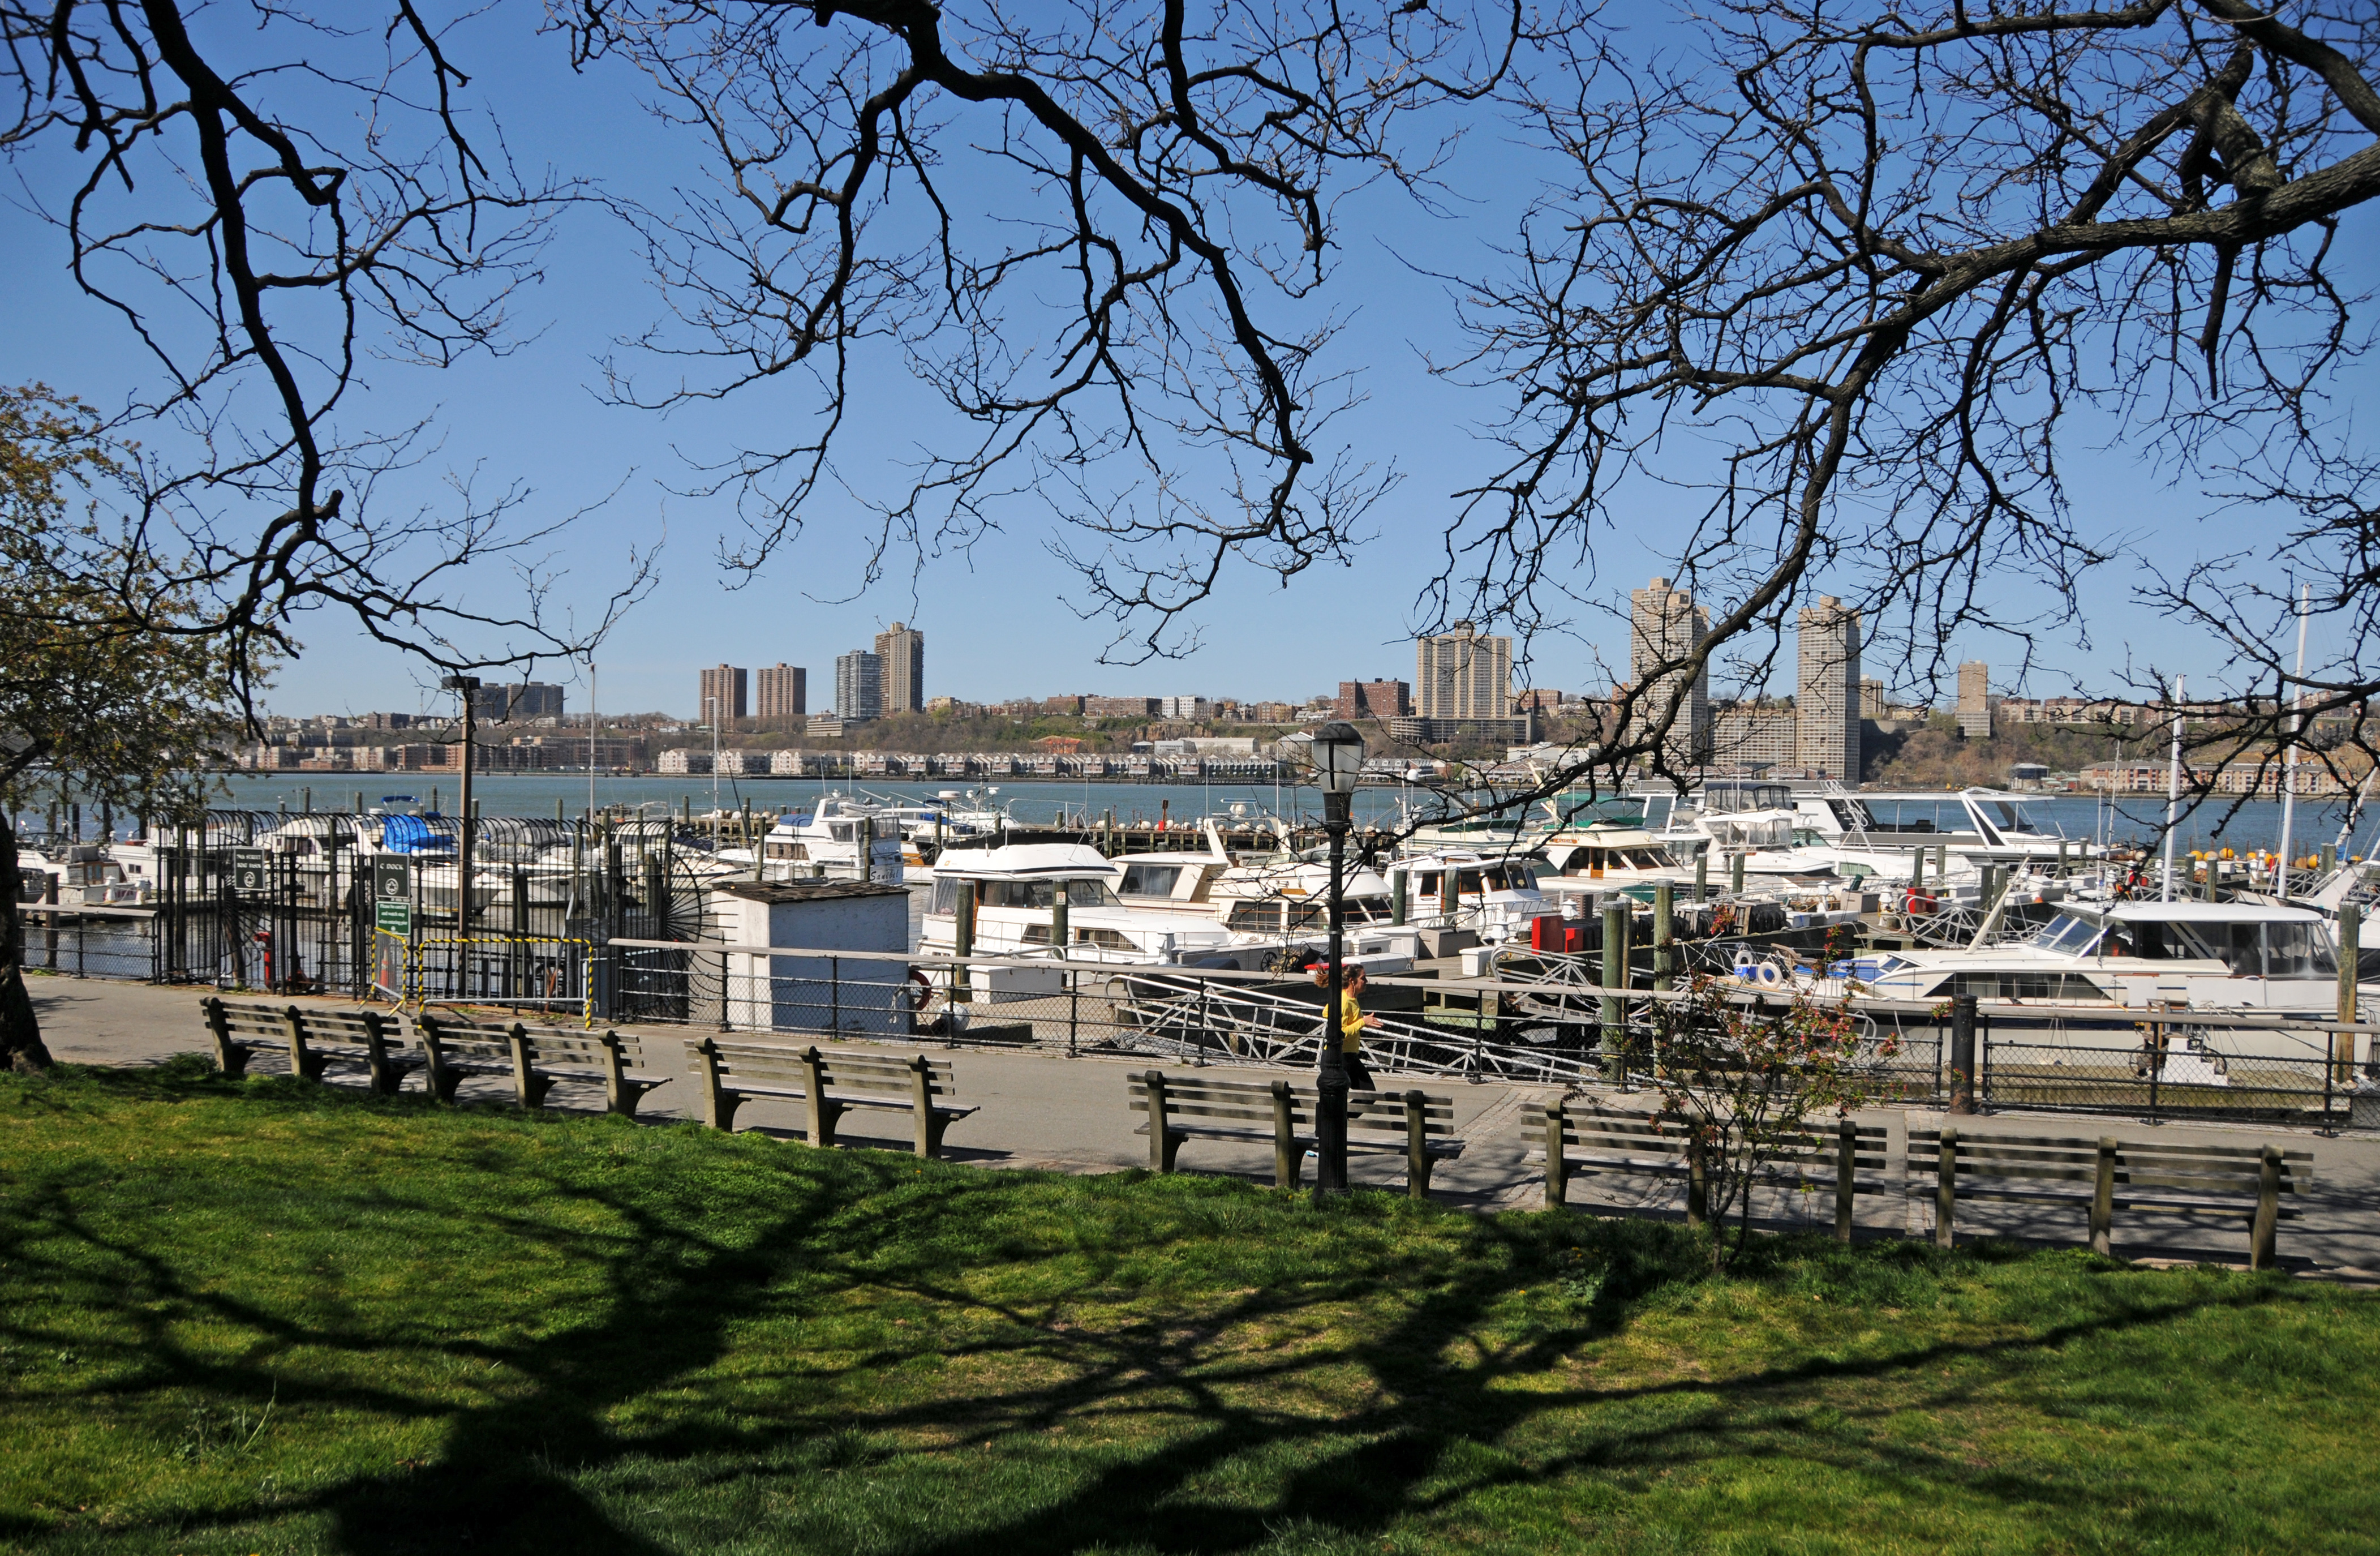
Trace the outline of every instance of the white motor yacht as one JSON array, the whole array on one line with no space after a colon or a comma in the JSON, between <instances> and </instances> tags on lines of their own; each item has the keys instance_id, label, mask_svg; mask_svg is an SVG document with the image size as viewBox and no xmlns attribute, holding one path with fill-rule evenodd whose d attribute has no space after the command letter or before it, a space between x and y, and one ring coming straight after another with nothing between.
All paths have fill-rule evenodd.
<instances>
[{"instance_id":1,"label":"white motor yacht","mask_svg":"<svg viewBox=\"0 0 2380 1556\"><path fill-rule=\"evenodd\" d=\"M1675 885L1691 885L1694 877L1694 857L1704 850L1681 839L1673 849L1671 842L1638 825L1598 823L1588 826L1564 829L1547 837L1539 848L1548 872L1539 873L1538 883L1542 890L1601 892L1669 881Z\"/></svg>"},{"instance_id":2,"label":"white motor yacht","mask_svg":"<svg viewBox=\"0 0 2380 1556\"><path fill-rule=\"evenodd\" d=\"M154 881L136 879L100 843L75 843L39 847L22 845L18 847L18 901L26 903L46 902L54 889L58 905L76 906L137 906L149 901Z\"/></svg>"},{"instance_id":3,"label":"white motor yacht","mask_svg":"<svg viewBox=\"0 0 2380 1556\"><path fill-rule=\"evenodd\" d=\"M1215 821L1202 822L1208 850L1118 857L1112 860L1118 900L1126 906L1205 914L1232 930L1266 939L1307 940L1328 933L1330 870L1327 860L1302 857L1285 848L1257 858L1236 857L1225 846ZM1378 871L1348 863L1342 883L1342 930L1352 955L1418 955L1418 929L1396 926L1390 883Z\"/></svg>"},{"instance_id":4,"label":"white motor yacht","mask_svg":"<svg viewBox=\"0 0 2380 1556\"><path fill-rule=\"evenodd\" d=\"M758 880L785 881L814 879L868 880L892 884L905 884L908 858L895 822L873 805L832 793L822 795L808 813L781 813L759 843ZM734 847L719 849L715 858L729 873L751 876L756 867L754 849Z\"/></svg>"},{"instance_id":5,"label":"white motor yacht","mask_svg":"<svg viewBox=\"0 0 2380 1556\"><path fill-rule=\"evenodd\" d=\"M2024 796L1980 788L1957 791L1850 792L1837 786L1826 792L1793 795L1797 831L1809 833L1815 845L1838 850L1847 857L1868 858L1877 874L1905 877L1912 869L1912 856L1918 848L1937 848L1973 869L1985 863L2040 867L2062 863L2079 865L2097 857L2088 840L2071 840L2030 812Z\"/></svg>"},{"instance_id":6,"label":"white motor yacht","mask_svg":"<svg viewBox=\"0 0 2380 1556\"><path fill-rule=\"evenodd\" d=\"M1062 954L1068 962L1261 970L1284 948L1282 941L1235 933L1208 912L1125 906L1114 892L1119 869L1095 848L1081 844L1033 844L948 851L937 864L931 903L924 916L920 949L929 954L955 955L963 887L974 888L973 952L991 955L1059 957L1054 909L1062 893L1067 906L1069 933ZM1058 970L995 966L976 980L1000 996L1062 992L1063 986Z\"/></svg>"},{"instance_id":7,"label":"white motor yacht","mask_svg":"<svg viewBox=\"0 0 2380 1556\"><path fill-rule=\"evenodd\" d=\"M1711 853L1715 873L1723 860L1730 877L1739 857L1748 883L1757 878L1763 891L1825 881L1840 873L1839 857L1800 828L1791 791L1785 784L1755 781L1716 781L1666 808L1648 805L1647 815L1662 814L1666 824L1659 835L1673 852L1689 856L1696 848Z\"/></svg>"},{"instance_id":8,"label":"white motor yacht","mask_svg":"<svg viewBox=\"0 0 2380 1556\"><path fill-rule=\"evenodd\" d=\"M2328 920L2311 909L2244 903L2126 902L2101 907L2066 906L2026 940L1974 949L1878 951L1818 969L1750 960L1735 970L1738 979L1766 988L1789 988L1828 1002L1850 992L1930 1003L1974 994L1998 1027L2052 1026L2086 1035L2132 1027L2149 1012L2186 1011L2315 1019L2336 1015L2338 964ZM2321 1036L2207 1027L2204 1041L2217 1052L2309 1059L2327 1052Z\"/></svg>"},{"instance_id":9,"label":"white motor yacht","mask_svg":"<svg viewBox=\"0 0 2380 1556\"><path fill-rule=\"evenodd\" d=\"M1470 850L1440 850L1393 860L1386 869L1392 898L1402 877L1409 922L1417 928L1461 928L1474 930L1484 943L1494 944L1527 932L1527 924L1536 918L1563 913L1561 903L1540 891L1529 859L1500 855L1485 856Z\"/></svg>"},{"instance_id":10,"label":"white motor yacht","mask_svg":"<svg viewBox=\"0 0 2380 1556\"><path fill-rule=\"evenodd\" d=\"M914 845L913 852L937 850L943 846L965 845L994 838L1003 830L1006 819L994 799L1000 790L995 786L964 791L945 789L937 791L932 801L924 802L888 797L879 800L879 815L892 817L905 844Z\"/></svg>"}]
</instances>

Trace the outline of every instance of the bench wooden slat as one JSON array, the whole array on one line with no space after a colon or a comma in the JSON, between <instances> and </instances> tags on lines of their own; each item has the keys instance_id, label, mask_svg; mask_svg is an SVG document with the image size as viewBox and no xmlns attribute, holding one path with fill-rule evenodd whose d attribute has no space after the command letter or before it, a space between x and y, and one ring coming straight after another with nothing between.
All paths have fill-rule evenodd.
<instances>
[{"instance_id":1,"label":"bench wooden slat","mask_svg":"<svg viewBox=\"0 0 2380 1556\"><path fill-rule=\"evenodd\" d=\"M1175 1077L1152 1069L1129 1081L1127 1110L1151 1116L1133 1133L1148 1137L1151 1170L1164 1174L1174 1171L1180 1147L1192 1138L1242 1142L1269 1139L1274 1146L1275 1186L1295 1188L1305 1154L1318 1149L1313 1130L1318 1099L1314 1089L1295 1088L1286 1081L1236 1081L1203 1076ZM1347 1145L1351 1150L1404 1153L1410 1196L1426 1198L1434 1163L1462 1156L1467 1143L1453 1133L1451 1098L1410 1091L1365 1091L1350 1097Z\"/></svg>"},{"instance_id":2,"label":"bench wooden slat","mask_svg":"<svg viewBox=\"0 0 2380 1556\"><path fill-rule=\"evenodd\" d=\"M2119 1140L2119 1152L2238 1159L2254 1162L2261 1160L2261 1147L2215 1146L2186 1142ZM2096 1150L2096 1138L1987 1134L1964 1134L1954 1131L1961 1148L2017 1145L2056 1147L2070 1149ZM1911 1130L1911 1144L1935 1145L1943 1132L1939 1129ZM2276 1148L2286 1161L2311 1162L2313 1155L2310 1150Z\"/></svg>"},{"instance_id":3,"label":"bench wooden slat","mask_svg":"<svg viewBox=\"0 0 2380 1556\"><path fill-rule=\"evenodd\" d=\"M2169 1213L2241 1216L2249 1222L2249 1266L2266 1269L2275 1258L2277 1224L2297 1215L2280 1205L2281 1195L2295 1195L2311 1177L2312 1152L2266 1145L2252 1148L2042 1136L1965 1135L1948 1127L1911 1132L1908 1173L1913 1177L1931 1172L1936 1181L1936 1242L1947 1247L1955 1240L1955 1203L1962 1191L1973 1198L2087 1204L2090 1245L2098 1253L2112 1253L2112 1216L2118 1209ZM2119 1193L2119 1188L2182 1190L2169 1194ZM2089 1190L2058 1186L2068 1183L2089 1183Z\"/></svg>"},{"instance_id":4,"label":"bench wooden slat","mask_svg":"<svg viewBox=\"0 0 2380 1556\"><path fill-rule=\"evenodd\" d=\"M607 1112L633 1117L644 1095L668 1082L668 1076L641 1071L641 1043L608 1029L601 1034L528 1025L522 1022L485 1023L424 1011L414 1016L414 1027L430 1060L432 1091L442 1100L452 1101L462 1079L470 1075L504 1075L513 1080L516 1102L526 1109L540 1106L558 1079L601 1080L605 1088Z\"/></svg>"},{"instance_id":5,"label":"bench wooden slat","mask_svg":"<svg viewBox=\"0 0 2380 1556\"><path fill-rule=\"evenodd\" d=\"M1202 1095L1187 1100L1174 1095L1169 1088L1165 1107L1169 1117L1269 1117L1269 1099L1261 1108ZM1407 1110L1401 1104L1390 1109L1366 1105L1360 1109L1351 1109L1349 1129L1367 1129L1402 1135L1407 1130ZM1451 1108L1451 1103L1441 1106L1424 1106L1425 1128L1432 1135L1452 1134ZM1132 1112L1147 1112L1150 1106L1146 1092L1135 1092L1129 1104ZM1311 1095L1293 1092L1301 1107L1310 1112Z\"/></svg>"},{"instance_id":6,"label":"bench wooden slat","mask_svg":"<svg viewBox=\"0 0 2380 1556\"><path fill-rule=\"evenodd\" d=\"M1686 1180L1688 1222L1698 1226L1708 1220L1708 1197L1703 1163L1694 1154L1685 1119L1613 1109L1592 1103L1574 1104L1566 1100L1545 1107L1539 1145L1527 1153L1527 1160L1545 1168L1547 1207L1563 1205L1572 1171L1677 1177ZM1836 1192L1835 1234L1839 1241L1850 1241L1858 1194L1886 1192L1889 1185L1858 1177L1861 1168L1885 1172L1887 1132L1880 1126L1844 1120L1832 1129L1803 1128L1778 1139L1778 1149L1765 1161L1768 1171L1806 1181L1831 1173Z\"/></svg>"},{"instance_id":7,"label":"bench wooden slat","mask_svg":"<svg viewBox=\"0 0 2380 1556\"><path fill-rule=\"evenodd\" d=\"M211 995L201 1002L201 1013L215 1043L218 1063L225 1075L242 1076L253 1053L270 1049L286 1053L289 1074L321 1081L330 1062L358 1063L365 1067L371 1090L380 1095L395 1094L407 1072L423 1062L403 1052L401 1030L379 1011L228 1001Z\"/></svg>"},{"instance_id":8,"label":"bench wooden slat","mask_svg":"<svg viewBox=\"0 0 2380 1556\"><path fill-rule=\"evenodd\" d=\"M732 1130L735 1112L747 1097L761 1096L808 1101L810 1114L809 1139L814 1148L832 1148L841 1114L856 1107L909 1112L913 1118L915 1153L925 1159L938 1158L948 1125L978 1111L975 1106L941 1100L954 1092L954 1073L950 1063L919 1053L908 1059L813 1045L795 1050L783 1045L738 1042L707 1038L685 1041L689 1065L700 1079L705 1122L723 1131Z\"/></svg>"}]
</instances>

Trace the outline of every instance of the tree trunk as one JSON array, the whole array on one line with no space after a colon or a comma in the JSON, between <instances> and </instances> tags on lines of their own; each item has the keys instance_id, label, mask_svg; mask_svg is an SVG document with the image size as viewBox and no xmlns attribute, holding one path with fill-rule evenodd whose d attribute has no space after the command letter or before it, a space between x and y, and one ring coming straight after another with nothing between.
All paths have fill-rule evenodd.
<instances>
[{"instance_id":1,"label":"tree trunk","mask_svg":"<svg viewBox=\"0 0 2380 1556\"><path fill-rule=\"evenodd\" d=\"M41 1037L38 1018L24 982L23 966L26 934L24 919L19 908L18 849L12 819L0 805L0 892L6 892L6 908L0 915L0 1069L30 1074L48 1068L54 1062Z\"/></svg>"}]
</instances>

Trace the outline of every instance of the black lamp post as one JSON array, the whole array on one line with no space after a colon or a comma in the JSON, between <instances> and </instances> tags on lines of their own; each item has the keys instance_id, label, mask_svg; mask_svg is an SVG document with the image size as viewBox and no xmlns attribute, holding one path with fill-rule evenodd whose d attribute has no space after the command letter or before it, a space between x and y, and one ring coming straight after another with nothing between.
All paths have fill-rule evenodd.
<instances>
[{"instance_id":1,"label":"black lamp post","mask_svg":"<svg viewBox=\"0 0 2380 1556\"><path fill-rule=\"evenodd\" d=\"M470 933L472 864L472 784L475 734L476 695L482 684L478 676L449 675L441 680L441 688L456 691L460 698L463 731L461 781L459 802L457 864L457 936L468 938Z\"/></svg>"},{"instance_id":2,"label":"black lamp post","mask_svg":"<svg viewBox=\"0 0 2380 1556\"><path fill-rule=\"evenodd\" d=\"M1350 723L1337 721L1321 726L1310 736L1310 755L1324 796L1326 831L1330 840L1329 952L1323 1039L1318 1076L1316 1195L1318 1198L1346 1190L1348 1077L1342 1054L1343 1036L1339 1027L1342 984L1344 843L1351 827L1352 796L1361 774L1366 748L1360 735Z\"/></svg>"}]
</instances>

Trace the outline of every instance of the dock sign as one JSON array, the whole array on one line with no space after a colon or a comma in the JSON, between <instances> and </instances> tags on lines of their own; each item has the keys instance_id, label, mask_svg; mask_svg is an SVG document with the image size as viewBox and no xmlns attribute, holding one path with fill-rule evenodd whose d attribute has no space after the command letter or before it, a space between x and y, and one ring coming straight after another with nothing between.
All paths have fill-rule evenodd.
<instances>
[{"instance_id":1,"label":"dock sign","mask_svg":"<svg viewBox=\"0 0 2380 1556\"><path fill-rule=\"evenodd\" d=\"M372 867L372 886L374 900L374 919L377 928L400 936L409 936L411 928L411 885L409 862L401 858L380 857L374 860Z\"/></svg>"},{"instance_id":2,"label":"dock sign","mask_svg":"<svg viewBox=\"0 0 2380 1556\"><path fill-rule=\"evenodd\" d=\"M261 848L237 848L232 851L235 891L244 893L262 893L267 889L265 854Z\"/></svg>"}]
</instances>

